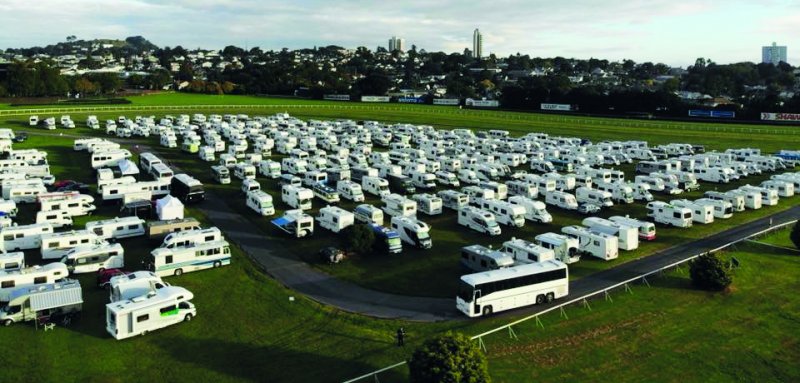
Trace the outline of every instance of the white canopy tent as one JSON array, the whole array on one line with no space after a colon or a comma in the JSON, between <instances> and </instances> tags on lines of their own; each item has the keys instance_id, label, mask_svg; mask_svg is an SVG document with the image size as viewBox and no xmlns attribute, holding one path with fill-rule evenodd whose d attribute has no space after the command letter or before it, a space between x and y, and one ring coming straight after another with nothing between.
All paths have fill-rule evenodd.
<instances>
[{"instance_id":1,"label":"white canopy tent","mask_svg":"<svg viewBox=\"0 0 800 383\"><path fill-rule=\"evenodd\" d=\"M179 199L174 197L170 195L168 195L156 201L156 209L159 220L184 219L184 205Z\"/></svg>"}]
</instances>

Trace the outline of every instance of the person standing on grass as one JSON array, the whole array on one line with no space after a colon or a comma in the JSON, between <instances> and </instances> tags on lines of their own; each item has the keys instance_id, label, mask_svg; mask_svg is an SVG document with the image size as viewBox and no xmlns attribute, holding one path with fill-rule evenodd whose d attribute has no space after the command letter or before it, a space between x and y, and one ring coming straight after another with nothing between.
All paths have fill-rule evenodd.
<instances>
[{"instance_id":1,"label":"person standing on grass","mask_svg":"<svg viewBox=\"0 0 800 383\"><path fill-rule=\"evenodd\" d=\"M398 346L404 346L405 331L403 327L400 327L397 331L396 335L397 341Z\"/></svg>"}]
</instances>

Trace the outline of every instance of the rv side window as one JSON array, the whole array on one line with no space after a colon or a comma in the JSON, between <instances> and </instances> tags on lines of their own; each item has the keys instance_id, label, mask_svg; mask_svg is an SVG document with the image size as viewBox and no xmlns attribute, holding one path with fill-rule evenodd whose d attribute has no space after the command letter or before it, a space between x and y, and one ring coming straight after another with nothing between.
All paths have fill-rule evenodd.
<instances>
[{"instance_id":1,"label":"rv side window","mask_svg":"<svg viewBox=\"0 0 800 383\"><path fill-rule=\"evenodd\" d=\"M3 289L7 288L11 288L15 287L15 281L11 280L9 281L2 281L0 284L0 288L4 288Z\"/></svg>"},{"instance_id":2,"label":"rv side window","mask_svg":"<svg viewBox=\"0 0 800 383\"><path fill-rule=\"evenodd\" d=\"M487 264L485 260L481 260L480 263L481 267L486 268L487 266Z\"/></svg>"},{"instance_id":3,"label":"rv side window","mask_svg":"<svg viewBox=\"0 0 800 383\"><path fill-rule=\"evenodd\" d=\"M47 282L47 277L43 276L42 277L38 277L34 278L34 284L42 284Z\"/></svg>"},{"instance_id":4,"label":"rv side window","mask_svg":"<svg viewBox=\"0 0 800 383\"><path fill-rule=\"evenodd\" d=\"M165 263L167 264L171 264L173 261L173 256L171 255L165 257Z\"/></svg>"},{"instance_id":5,"label":"rv side window","mask_svg":"<svg viewBox=\"0 0 800 383\"><path fill-rule=\"evenodd\" d=\"M13 241L14 239L14 235L12 234L8 235L5 235L3 238L4 241Z\"/></svg>"},{"instance_id":6,"label":"rv side window","mask_svg":"<svg viewBox=\"0 0 800 383\"><path fill-rule=\"evenodd\" d=\"M675 218L682 218L682 216L679 212L675 212L673 213L674 217Z\"/></svg>"},{"instance_id":7,"label":"rv side window","mask_svg":"<svg viewBox=\"0 0 800 383\"><path fill-rule=\"evenodd\" d=\"M137 323L144 322L142 321L147 321L149 318L149 314L145 314L145 315L138 316L136 320L137 320Z\"/></svg>"},{"instance_id":8,"label":"rv side window","mask_svg":"<svg viewBox=\"0 0 800 383\"><path fill-rule=\"evenodd\" d=\"M58 242L52 242L47 245L47 248L57 248L59 244Z\"/></svg>"},{"instance_id":9,"label":"rv side window","mask_svg":"<svg viewBox=\"0 0 800 383\"><path fill-rule=\"evenodd\" d=\"M594 240L594 246L599 246L600 244L600 242L596 240Z\"/></svg>"},{"instance_id":10,"label":"rv side window","mask_svg":"<svg viewBox=\"0 0 800 383\"><path fill-rule=\"evenodd\" d=\"M175 305L171 305L160 309L160 312L162 316L165 315L171 315L169 314L173 311L176 311L177 309Z\"/></svg>"}]
</instances>

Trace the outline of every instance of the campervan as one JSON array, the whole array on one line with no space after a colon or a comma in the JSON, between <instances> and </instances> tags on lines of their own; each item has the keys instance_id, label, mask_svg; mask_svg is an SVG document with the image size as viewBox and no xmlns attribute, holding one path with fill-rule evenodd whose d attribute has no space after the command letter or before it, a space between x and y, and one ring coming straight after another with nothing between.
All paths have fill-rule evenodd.
<instances>
[{"instance_id":1,"label":"campervan","mask_svg":"<svg viewBox=\"0 0 800 383\"><path fill-rule=\"evenodd\" d=\"M124 267L124 249L119 243L113 244L101 244L89 247L80 247L74 248L67 252L61 259L61 263L64 263L72 274L87 273L93 273L108 269Z\"/></svg>"},{"instance_id":2,"label":"campervan","mask_svg":"<svg viewBox=\"0 0 800 383\"><path fill-rule=\"evenodd\" d=\"M191 247L161 247L154 249L151 253L147 263L147 269L154 272L157 276L168 276L173 275L178 276L186 272L195 271L210 268L215 268L230 264L231 258L229 244L223 240L218 241L200 242Z\"/></svg>"},{"instance_id":3,"label":"campervan","mask_svg":"<svg viewBox=\"0 0 800 383\"><path fill-rule=\"evenodd\" d=\"M170 286L169 283L163 282L161 278L151 271L146 271L142 270L115 276L110 279L107 286L109 293L109 298L110 302L116 302L131 299L142 296L155 291L164 287Z\"/></svg>"},{"instance_id":4,"label":"campervan","mask_svg":"<svg viewBox=\"0 0 800 383\"><path fill-rule=\"evenodd\" d=\"M149 152L144 152L139 155L139 164L142 170L150 175L153 167L157 164L163 164L162 160L154 154ZM76 143L77 146L77 140Z\"/></svg>"},{"instance_id":5,"label":"campervan","mask_svg":"<svg viewBox=\"0 0 800 383\"><path fill-rule=\"evenodd\" d=\"M200 160L208 162L212 162L216 160L216 157L214 148L210 146L204 145L199 148L198 152L198 156Z\"/></svg>"},{"instance_id":6,"label":"campervan","mask_svg":"<svg viewBox=\"0 0 800 383\"><path fill-rule=\"evenodd\" d=\"M283 185L281 190L282 200L285 203L295 209L308 210L312 208L312 200L314 197L314 192L310 189L289 185Z\"/></svg>"},{"instance_id":7,"label":"campervan","mask_svg":"<svg viewBox=\"0 0 800 383\"><path fill-rule=\"evenodd\" d=\"M469 195L453 190L445 190L438 192L438 196L441 198L443 206L457 211L464 207L469 205Z\"/></svg>"},{"instance_id":8,"label":"campervan","mask_svg":"<svg viewBox=\"0 0 800 383\"><path fill-rule=\"evenodd\" d=\"M249 163L240 162L235 165L233 169L234 176L242 180L247 179L256 179L256 167Z\"/></svg>"},{"instance_id":9,"label":"campervan","mask_svg":"<svg viewBox=\"0 0 800 383\"><path fill-rule=\"evenodd\" d=\"M480 245L472 245L461 248L461 265L468 270L475 272L479 272L514 267L514 259L512 255L504 252L490 249Z\"/></svg>"},{"instance_id":10,"label":"campervan","mask_svg":"<svg viewBox=\"0 0 800 383\"><path fill-rule=\"evenodd\" d=\"M390 194L389 185L388 181L384 179L376 177L362 177L362 187L364 192L372 194L379 197L383 197Z\"/></svg>"},{"instance_id":11,"label":"campervan","mask_svg":"<svg viewBox=\"0 0 800 383\"><path fill-rule=\"evenodd\" d=\"M0 253L0 273L5 272L12 271L16 271L25 268L25 263L24 252L20 252Z\"/></svg>"},{"instance_id":12,"label":"campervan","mask_svg":"<svg viewBox=\"0 0 800 383\"><path fill-rule=\"evenodd\" d=\"M793 181L777 180L772 179L762 182L760 186L769 189L776 191L779 197L783 198L787 197L791 197L795 195L795 185Z\"/></svg>"},{"instance_id":13,"label":"campervan","mask_svg":"<svg viewBox=\"0 0 800 383\"><path fill-rule=\"evenodd\" d=\"M216 226L204 229L200 228L201 229L186 230L178 232L174 232L167 235L159 247L173 249L171 248L192 247L206 243L225 240L220 230Z\"/></svg>"},{"instance_id":14,"label":"campervan","mask_svg":"<svg viewBox=\"0 0 800 383\"><path fill-rule=\"evenodd\" d=\"M482 203L481 208L485 210L493 213L498 223L510 226L519 227L523 227L525 222L525 217L526 209L522 206L501 200L487 200Z\"/></svg>"},{"instance_id":15,"label":"campervan","mask_svg":"<svg viewBox=\"0 0 800 383\"><path fill-rule=\"evenodd\" d=\"M47 222L42 224L36 224L13 226L7 227L0 229L0 237L2 237L3 243L2 249L6 251L11 251L26 250L40 248L41 244L42 236L54 233L53 226Z\"/></svg>"},{"instance_id":16,"label":"campervan","mask_svg":"<svg viewBox=\"0 0 800 383\"><path fill-rule=\"evenodd\" d=\"M651 241L656 239L656 229L654 224L650 222L639 220L633 218L620 216L610 216L609 220L620 225L633 227L638 229L639 238L644 240Z\"/></svg>"},{"instance_id":17,"label":"campervan","mask_svg":"<svg viewBox=\"0 0 800 383\"><path fill-rule=\"evenodd\" d=\"M580 259L581 255L579 251L579 242L577 239L560 234L549 232L535 236L534 240L536 244L546 249L552 250L554 253L555 259L567 264L578 262Z\"/></svg>"},{"instance_id":18,"label":"campervan","mask_svg":"<svg viewBox=\"0 0 800 383\"><path fill-rule=\"evenodd\" d=\"M675 206L659 201L648 202L646 206L647 210L647 216L653 218L656 222L677 227L686 228L692 226L693 218L692 210L685 208Z\"/></svg>"},{"instance_id":19,"label":"campervan","mask_svg":"<svg viewBox=\"0 0 800 383\"><path fill-rule=\"evenodd\" d=\"M634 193L633 189L630 185L623 182L614 182L612 183L599 183L595 184L597 190L604 192L609 193L612 201L629 204L634 202Z\"/></svg>"},{"instance_id":20,"label":"campervan","mask_svg":"<svg viewBox=\"0 0 800 383\"><path fill-rule=\"evenodd\" d=\"M100 238L108 240L113 240L141 236L145 235L145 221L137 217L118 217L112 219L93 221L87 222L85 226L86 230L94 233Z\"/></svg>"},{"instance_id":21,"label":"campervan","mask_svg":"<svg viewBox=\"0 0 800 383\"><path fill-rule=\"evenodd\" d=\"M279 229L297 238L301 238L313 234L314 228L314 221L313 217L305 213L299 209L287 210L282 217L272 220L271 223Z\"/></svg>"},{"instance_id":22,"label":"campervan","mask_svg":"<svg viewBox=\"0 0 800 383\"><path fill-rule=\"evenodd\" d=\"M469 202L476 206L482 206L485 201L491 200L495 199L495 194L493 190L489 189L485 189L478 186L468 186L461 189L463 193L469 196Z\"/></svg>"},{"instance_id":23,"label":"campervan","mask_svg":"<svg viewBox=\"0 0 800 383\"><path fill-rule=\"evenodd\" d=\"M616 236L600 232L596 232L584 227L575 225L562 227L561 231L566 235L579 240L579 251L586 254L608 261L617 258L619 253L619 242Z\"/></svg>"},{"instance_id":24,"label":"campervan","mask_svg":"<svg viewBox=\"0 0 800 383\"><path fill-rule=\"evenodd\" d=\"M762 197L761 193L753 191L746 191L735 189L734 190L730 190L724 193L725 195L730 196L737 197L736 202L740 199L744 201L740 204L745 207L744 208L756 210L762 208ZM703 195L707 198L719 199L711 192L707 192ZM734 200L728 199L729 202L734 203ZM736 210L739 203L733 207Z\"/></svg>"},{"instance_id":25,"label":"campervan","mask_svg":"<svg viewBox=\"0 0 800 383\"><path fill-rule=\"evenodd\" d=\"M520 196L529 198L533 199L537 198L539 193L538 188L536 184L521 180L514 180L506 183L508 189L508 193L512 196Z\"/></svg>"},{"instance_id":26,"label":"campervan","mask_svg":"<svg viewBox=\"0 0 800 383\"><path fill-rule=\"evenodd\" d=\"M341 180L336 183L337 187L336 191L338 192L340 196L355 202L363 202L365 198L361 185L353 181L347 180Z\"/></svg>"},{"instance_id":27,"label":"campervan","mask_svg":"<svg viewBox=\"0 0 800 383\"><path fill-rule=\"evenodd\" d=\"M702 204L686 199L677 199L670 201L670 204L678 207L687 208L693 211L692 218L694 222L705 224L714 223L714 207L707 204Z\"/></svg>"},{"instance_id":28,"label":"campervan","mask_svg":"<svg viewBox=\"0 0 800 383\"><path fill-rule=\"evenodd\" d=\"M355 220L360 223L374 223L378 225L383 225L384 218L384 214L382 210L372 205L366 204L357 205L354 211Z\"/></svg>"},{"instance_id":29,"label":"campervan","mask_svg":"<svg viewBox=\"0 0 800 383\"><path fill-rule=\"evenodd\" d=\"M753 186L749 185L740 186L739 190L747 192L756 192L761 194L762 199L761 204L768 206L773 206L778 204L778 196L777 191L761 187Z\"/></svg>"},{"instance_id":30,"label":"campervan","mask_svg":"<svg viewBox=\"0 0 800 383\"><path fill-rule=\"evenodd\" d=\"M73 220L71 216L68 211L62 210L56 210L52 211L41 211L37 212L35 224L49 223L55 228L71 227L73 224Z\"/></svg>"},{"instance_id":31,"label":"campervan","mask_svg":"<svg viewBox=\"0 0 800 383\"><path fill-rule=\"evenodd\" d=\"M261 186L259 182L257 180L253 179L244 179L240 188L240 189L244 195L245 193L245 195L249 192L257 190L261 190Z\"/></svg>"},{"instance_id":32,"label":"campervan","mask_svg":"<svg viewBox=\"0 0 800 383\"><path fill-rule=\"evenodd\" d=\"M432 246L432 241L429 233L430 227L425 223L413 217L405 216L395 216L391 218L391 228L398 233L402 241L421 249L430 249Z\"/></svg>"},{"instance_id":33,"label":"campervan","mask_svg":"<svg viewBox=\"0 0 800 383\"><path fill-rule=\"evenodd\" d=\"M87 230L71 230L73 231L45 234L41 234L41 239L40 248L42 259L59 259L72 249L78 247L88 247L108 243L94 233Z\"/></svg>"},{"instance_id":34,"label":"campervan","mask_svg":"<svg viewBox=\"0 0 800 383\"><path fill-rule=\"evenodd\" d=\"M731 203L727 201L722 200L718 200L706 198L702 198L695 200L695 203L701 205L711 207L713 210L714 217L717 218L727 219L733 216L733 207Z\"/></svg>"},{"instance_id":35,"label":"campervan","mask_svg":"<svg viewBox=\"0 0 800 383\"><path fill-rule=\"evenodd\" d=\"M412 195L411 199L417 202L417 210L425 214L430 215L437 215L442 213L443 199L433 194L424 193L422 194L418 194Z\"/></svg>"},{"instance_id":36,"label":"campervan","mask_svg":"<svg viewBox=\"0 0 800 383\"><path fill-rule=\"evenodd\" d=\"M231 180L230 176L230 172L227 167L219 165L217 166L211 166L211 174L213 179L221 184L230 184Z\"/></svg>"},{"instance_id":37,"label":"campervan","mask_svg":"<svg viewBox=\"0 0 800 383\"><path fill-rule=\"evenodd\" d=\"M332 206L327 206L319 210L319 214L316 218L316 220L320 226L329 230L335 233L338 233L350 226L354 225L355 221L355 215L348 211L338 207Z\"/></svg>"},{"instance_id":38,"label":"campervan","mask_svg":"<svg viewBox=\"0 0 800 383\"><path fill-rule=\"evenodd\" d=\"M545 198L546 203L563 209L570 210L578 210L578 203L574 195L565 192L559 191L553 191L551 192L547 192Z\"/></svg>"},{"instance_id":39,"label":"campervan","mask_svg":"<svg viewBox=\"0 0 800 383\"><path fill-rule=\"evenodd\" d=\"M415 171L409 172L409 177L416 188L428 190L436 188L436 182L435 184L436 177L434 174L430 173Z\"/></svg>"},{"instance_id":40,"label":"campervan","mask_svg":"<svg viewBox=\"0 0 800 383\"><path fill-rule=\"evenodd\" d=\"M53 193L43 193L38 195L39 208L40 212L58 211L56 210L65 211L71 216L77 216L90 214L97 209L93 204L94 197L76 192L55 192Z\"/></svg>"},{"instance_id":41,"label":"campervan","mask_svg":"<svg viewBox=\"0 0 800 383\"><path fill-rule=\"evenodd\" d=\"M229 169L233 168L237 163L237 162L236 158L231 155L227 154L221 154L219 157L219 165L225 167Z\"/></svg>"},{"instance_id":42,"label":"campervan","mask_svg":"<svg viewBox=\"0 0 800 383\"><path fill-rule=\"evenodd\" d=\"M504 242L500 251L504 252L510 255L514 258L515 264L522 264L542 262L555 259L555 252L552 250L528 241L521 239L512 238L511 240Z\"/></svg>"},{"instance_id":43,"label":"campervan","mask_svg":"<svg viewBox=\"0 0 800 383\"><path fill-rule=\"evenodd\" d=\"M460 182L455 173L447 171L440 171L435 172L436 181L441 185L445 186L460 187Z\"/></svg>"},{"instance_id":44,"label":"campervan","mask_svg":"<svg viewBox=\"0 0 800 383\"><path fill-rule=\"evenodd\" d=\"M193 297L192 293L182 287L168 286L142 296L127 300L110 303L106 305L106 329L109 334L118 340L140 335L184 321L191 321L197 314L196 308L190 301Z\"/></svg>"},{"instance_id":45,"label":"campervan","mask_svg":"<svg viewBox=\"0 0 800 383\"><path fill-rule=\"evenodd\" d=\"M416 216L417 208L416 202L399 194L390 194L382 197L382 201L385 205L381 208L385 213L391 216Z\"/></svg>"},{"instance_id":46,"label":"campervan","mask_svg":"<svg viewBox=\"0 0 800 383\"><path fill-rule=\"evenodd\" d=\"M666 191L671 194L675 194L667 190L664 182L662 179L645 175L637 175L634 182L637 184L645 184L649 185L650 190L659 191Z\"/></svg>"},{"instance_id":47,"label":"campervan","mask_svg":"<svg viewBox=\"0 0 800 383\"><path fill-rule=\"evenodd\" d=\"M0 271L0 302L8 302L11 294L16 289L26 287L31 287L44 284L54 283L67 277L69 272L65 264L58 262L54 262L41 266L35 266L23 268L16 270L6 270Z\"/></svg>"},{"instance_id":48,"label":"campervan","mask_svg":"<svg viewBox=\"0 0 800 383\"><path fill-rule=\"evenodd\" d=\"M117 150L112 150L97 152L92 153L91 158L91 167L94 169L115 165L119 162L123 160L131 158L131 152L126 149L115 149Z\"/></svg>"},{"instance_id":49,"label":"campervan","mask_svg":"<svg viewBox=\"0 0 800 383\"><path fill-rule=\"evenodd\" d=\"M8 304L0 310L0 323L7 327L16 322L48 320L54 322L61 319L65 320L81 311L83 300L81 287L78 280L65 279L61 281L33 286L17 288L9 294Z\"/></svg>"},{"instance_id":50,"label":"campervan","mask_svg":"<svg viewBox=\"0 0 800 383\"><path fill-rule=\"evenodd\" d=\"M2 194L3 199L12 201L16 203L35 203L40 195L48 192L46 188L40 179L36 180L28 180L24 183L8 183L4 181L2 188L3 196Z\"/></svg>"},{"instance_id":51,"label":"campervan","mask_svg":"<svg viewBox=\"0 0 800 383\"><path fill-rule=\"evenodd\" d=\"M148 222L146 225L146 233L149 239L152 241L161 243L166 236L171 233L192 230L200 230L200 223L195 218L186 218L184 219L179 219L162 221Z\"/></svg>"},{"instance_id":52,"label":"campervan","mask_svg":"<svg viewBox=\"0 0 800 383\"><path fill-rule=\"evenodd\" d=\"M263 160L258 163L258 167L259 173L266 177L274 179L279 178L281 174L281 166L279 162L268 160Z\"/></svg>"},{"instance_id":53,"label":"campervan","mask_svg":"<svg viewBox=\"0 0 800 383\"><path fill-rule=\"evenodd\" d=\"M264 191L260 190L255 190L253 191L249 191L246 196L246 206L247 206L262 216L269 216L275 214L275 209L273 203L272 197Z\"/></svg>"},{"instance_id":54,"label":"campervan","mask_svg":"<svg viewBox=\"0 0 800 383\"><path fill-rule=\"evenodd\" d=\"M471 170L462 168L458 170L457 174L460 182L466 184L474 185L479 184L480 180L475 172Z\"/></svg>"},{"instance_id":55,"label":"campervan","mask_svg":"<svg viewBox=\"0 0 800 383\"><path fill-rule=\"evenodd\" d=\"M535 222L548 223L553 221L552 215L546 210L546 205L542 202L534 200L533 199L521 196L511 196L508 200L509 203L523 207L525 211L524 215L525 219Z\"/></svg>"},{"instance_id":56,"label":"campervan","mask_svg":"<svg viewBox=\"0 0 800 383\"><path fill-rule=\"evenodd\" d=\"M638 248L639 244L638 228L619 224L609 220L597 217L588 217L583 220L582 224L594 231L600 232L614 236L618 238L619 249L630 251Z\"/></svg>"},{"instance_id":57,"label":"campervan","mask_svg":"<svg viewBox=\"0 0 800 383\"><path fill-rule=\"evenodd\" d=\"M462 207L458 212L458 223L471 229L476 231L494 236L501 234L501 229L496 220L495 216L490 212L471 206Z\"/></svg>"},{"instance_id":58,"label":"campervan","mask_svg":"<svg viewBox=\"0 0 800 383\"><path fill-rule=\"evenodd\" d=\"M575 197L578 203L583 204L592 204L597 206L608 207L613 206L612 198L611 193L596 189L593 189L585 187L577 187Z\"/></svg>"}]
</instances>

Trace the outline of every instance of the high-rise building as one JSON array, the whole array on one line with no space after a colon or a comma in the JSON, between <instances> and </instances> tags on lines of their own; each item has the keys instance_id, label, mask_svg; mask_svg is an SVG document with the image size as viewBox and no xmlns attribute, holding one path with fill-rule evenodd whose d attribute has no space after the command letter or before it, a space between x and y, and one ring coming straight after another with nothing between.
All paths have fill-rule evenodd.
<instances>
[{"instance_id":1,"label":"high-rise building","mask_svg":"<svg viewBox=\"0 0 800 383\"><path fill-rule=\"evenodd\" d=\"M482 35L479 30L480 29L475 29L473 35L473 47L472 52L474 57L480 59L483 55L482 56L483 46L483 42Z\"/></svg>"},{"instance_id":2,"label":"high-rise building","mask_svg":"<svg viewBox=\"0 0 800 383\"><path fill-rule=\"evenodd\" d=\"M762 46L762 63L766 63L776 65L782 61L787 62L787 46L778 46L774 41L771 46Z\"/></svg>"},{"instance_id":3,"label":"high-rise building","mask_svg":"<svg viewBox=\"0 0 800 383\"><path fill-rule=\"evenodd\" d=\"M389 39L388 49L390 53L396 50L403 51L405 50L405 41L404 39L393 36L393 37Z\"/></svg>"}]
</instances>

